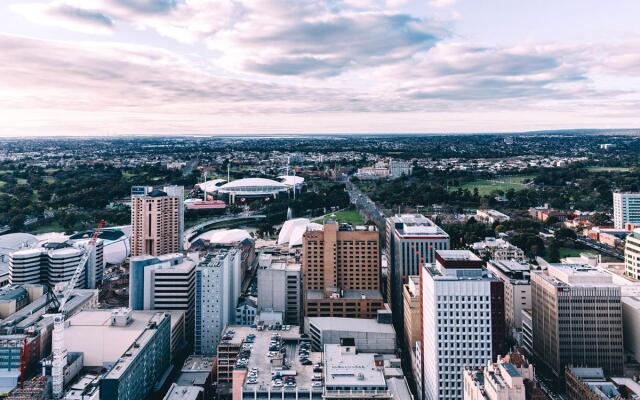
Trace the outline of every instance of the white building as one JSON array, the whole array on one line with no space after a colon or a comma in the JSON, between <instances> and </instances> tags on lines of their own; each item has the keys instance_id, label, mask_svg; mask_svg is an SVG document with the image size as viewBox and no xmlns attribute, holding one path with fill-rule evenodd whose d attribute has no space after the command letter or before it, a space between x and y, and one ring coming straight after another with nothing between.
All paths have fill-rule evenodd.
<instances>
[{"instance_id":1,"label":"white building","mask_svg":"<svg viewBox=\"0 0 640 400\"><path fill-rule=\"evenodd\" d=\"M223 331L226 325L235 323L236 309L241 291L241 252L236 249L220 249L208 253L198 265L195 274L195 324L194 347L195 354L202 355L214 355Z\"/></svg>"},{"instance_id":2,"label":"white building","mask_svg":"<svg viewBox=\"0 0 640 400\"><path fill-rule=\"evenodd\" d=\"M269 311L280 312L284 314L284 323L292 325L299 325L301 310L300 306L302 299L301 295L302 289L301 264L295 263L289 263L285 261L272 260L271 266L264 268L259 268L257 272L258 296L257 303L259 312L264 310Z\"/></svg>"},{"instance_id":3,"label":"white building","mask_svg":"<svg viewBox=\"0 0 640 400\"><path fill-rule=\"evenodd\" d=\"M436 264L426 264L422 273L423 281L423 333L424 337L423 356L423 382L424 398L428 400L457 400L463 397L463 374L465 367L482 367L496 356L504 341L504 317L500 300L503 295L503 283L482 267L482 260L469 251L463 250L451 250L436 252Z\"/></svg>"},{"instance_id":4,"label":"white building","mask_svg":"<svg viewBox=\"0 0 640 400\"><path fill-rule=\"evenodd\" d=\"M400 177L404 175L407 176L411 175L413 171L413 166L411 162L407 161L395 160L391 160L389 163L389 175L394 178Z\"/></svg>"},{"instance_id":5,"label":"white building","mask_svg":"<svg viewBox=\"0 0 640 400\"><path fill-rule=\"evenodd\" d=\"M522 329L522 310L527 310L531 309L530 264L522 263L515 261L502 261L490 260L487 264L487 269L491 272L504 283L505 320L508 332L511 336L519 342Z\"/></svg>"},{"instance_id":6,"label":"white building","mask_svg":"<svg viewBox=\"0 0 640 400\"><path fill-rule=\"evenodd\" d=\"M630 277L637 280L640 278L640 231L636 230L635 232L627 236L625 243L625 249L624 253L625 263L625 274Z\"/></svg>"},{"instance_id":7,"label":"white building","mask_svg":"<svg viewBox=\"0 0 640 400\"><path fill-rule=\"evenodd\" d=\"M618 229L622 229L626 223L640 224L640 193L628 193L614 192L613 195L614 223L614 227Z\"/></svg>"},{"instance_id":8,"label":"white building","mask_svg":"<svg viewBox=\"0 0 640 400\"><path fill-rule=\"evenodd\" d=\"M478 209L476 212L476 216L478 220L485 223L490 224L497 222L502 222L511 220L509 216L496 210L492 209Z\"/></svg>"},{"instance_id":9,"label":"white building","mask_svg":"<svg viewBox=\"0 0 640 400\"><path fill-rule=\"evenodd\" d=\"M87 241L48 242L36 247L17 250L9 254L9 279L11 285L47 283L52 286L70 280L86 250ZM102 282L104 266L103 253L103 240L98 240L94 249L83 270L76 286L78 288L94 288Z\"/></svg>"},{"instance_id":10,"label":"white building","mask_svg":"<svg viewBox=\"0 0 640 400\"><path fill-rule=\"evenodd\" d=\"M191 255L192 259L179 254L169 254L156 257L152 256L138 256L130 258L129 279L129 307L134 310L148 310L181 311L185 312L185 329L189 341L193 332L194 320L195 270L197 255Z\"/></svg>"},{"instance_id":11,"label":"white building","mask_svg":"<svg viewBox=\"0 0 640 400\"><path fill-rule=\"evenodd\" d=\"M246 297L240 299L236 307L235 314L235 323L239 325L251 325L255 324L258 311L257 303L254 297Z\"/></svg>"},{"instance_id":12,"label":"white building","mask_svg":"<svg viewBox=\"0 0 640 400\"><path fill-rule=\"evenodd\" d=\"M527 257L525 255L523 250L503 239L498 239L491 237L486 237L484 241L476 242L471 245L472 250L481 258L488 258L500 261L514 260L523 263L527 261Z\"/></svg>"},{"instance_id":13,"label":"white building","mask_svg":"<svg viewBox=\"0 0 640 400\"><path fill-rule=\"evenodd\" d=\"M519 352L505 357L498 357L497 362L489 362L482 368L469 368L464 370L464 400L526 400L526 393L525 380L535 381L534 368ZM515 360L510 359L515 356Z\"/></svg>"},{"instance_id":14,"label":"white building","mask_svg":"<svg viewBox=\"0 0 640 400\"><path fill-rule=\"evenodd\" d=\"M367 353L393 354L397 351L395 330L391 324L385 324L373 319L347 318L321 317L308 317L305 324L307 334L309 334L313 351L320 351L328 344L340 344L341 339L346 338L350 338L354 339L355 345L359 351Z\"/></svg>"}]
</instances>

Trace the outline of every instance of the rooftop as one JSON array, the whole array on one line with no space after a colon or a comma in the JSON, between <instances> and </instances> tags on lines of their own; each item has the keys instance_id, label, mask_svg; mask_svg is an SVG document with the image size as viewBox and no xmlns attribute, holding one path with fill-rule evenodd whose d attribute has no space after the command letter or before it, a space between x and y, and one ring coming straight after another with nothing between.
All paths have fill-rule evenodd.
<instances>
[{"instance_id":1,"label":"rooftop","mask_svg":"<svg viewBox=\"0 0 640 400\"><path fill-rule=\"evenodd\" d=\"M314 325L322 330L340 330L356 332L370 332L395 334L394 327L390 324L386 324L380 323L375 319L344 318L324 317L309 317L308 319L309 323Z\"/></svg>"},{"instance_id":2,"label":"rooftop","mask_svg":"<svg viewBox=\"0 0 640 400\"><path fill-rule=\"evenodd\" d=\"M376 368L374 354L366 353L357 353L355 347L345 347L335 344L328 344L324 346L324 370L325 384L327 389L338 388L359 387L365 387L368 389L386 389L387 385L382 371Z\"/></svg>"},{"instance_id":3,"label":"rooftop","mask_svg":"<svg viewBox=\"0 0 640 400\"><path fill-rule=\"evenodd\" d=\"M374 290L342 290L340 296L336 299L371 299L382 300L383 297L380 291ZM306 293L306 298L314 300L325 299L332 298L325 291L321 290L307 290Z\"/></svg>"},{"instance_id":4,"label":"rooftop","mask_svg":"<svg viewBox=\"0 0 640 400\"><path fill-rule=\"evenodd\" d=\"M586 265L578 264L550 264L546 273L539 274L547 281L557 287L608 287L619 288L613 282L611 274Z\"/></svg>"},{"instance_id":5,"label":"rooftop","mask_svg":"<svg viewBox=\"0 0 640 400\"><path fill-rule=\"evenodd\" d=\"M448 237L448 234L441 228L428 218L421 214L397 214L394 216L389 218L390 222L395 225L395 229L398 235L403 236L433 236Z\"/></svg>"},{"instance_id":6,"label":"rooftop","mask_svg":"<svg viewBox=\"0 0 640 400\"><path fill-rule=\"evenodd\" d=\"M173 384L166 395L163 400L195 400L202 396L203 388L196 386L181 386Z\"/></svg>"}]
</instances>

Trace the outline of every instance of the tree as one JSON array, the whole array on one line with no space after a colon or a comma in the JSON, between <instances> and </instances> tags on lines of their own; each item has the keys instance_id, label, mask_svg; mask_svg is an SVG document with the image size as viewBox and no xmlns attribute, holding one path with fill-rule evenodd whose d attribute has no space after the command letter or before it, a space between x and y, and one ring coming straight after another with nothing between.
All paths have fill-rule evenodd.
<instances>
[{"instance_id":1,"label":"tree","mask_svg":"<svg viewBox=\"0 0 640 400\"><path fill-rule=\"evenodd\" d=\"M594 213L589 217L589 221L596 226L606 226L611 224L611 220L607 214L603 213Z\"/></svg>"},{"instance_id":2,"label":"tree","mask_svg":"<svg viewBox=\"0 0 640 400\"><path fill-rule=\"evenodd\" d=\"M567 228L561 228L556 231L554 235L556 239L557 240L563 242L561 241L571 240L575 240L577 237L576 233L571 229Z\"/></svg>"},{"instance_id":3,"label":"tree","mask_svg":"<svg viewBox=\"0 0 640 400\"><path fill-rule=\"evenodd\" d=\"M557 242L556 240L551 240L548 249L549 254L548 259L549 262L554 263L560 262L560 247Z\"/></svg>"},{"instance_id":4,"label":"tree","mask_svg":"<svg viewBox=\"0 0 640 400\"><path fill-rule=\"evenodd\" d=\"M10 228L14 231L21 231L24 227L24 223L26 220L26 216L23 214L18 214L11 218L11 219L9 223Z\"/></svg>"}]
</instances>

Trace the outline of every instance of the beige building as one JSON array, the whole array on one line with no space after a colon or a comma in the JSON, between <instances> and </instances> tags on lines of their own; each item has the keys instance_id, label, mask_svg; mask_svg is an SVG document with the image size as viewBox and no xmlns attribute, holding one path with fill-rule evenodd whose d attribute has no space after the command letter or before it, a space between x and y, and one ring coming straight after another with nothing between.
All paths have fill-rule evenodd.
<instances>
[{"instance_id":1,"label":"beige building","mask_svg":"<svg viewBox=\"0 0 640 400\"><path fill-rule=\"evenodd\" d=\"M375 318L378 310L384 308L384 302L380 290L380 273L379 234L374 226L366 226L354 227L350 225L339 225L334 221L329 221L320 229L309 228L303 238L303 260L302 269L304 285L304 306L305 316L312 317Z\"/></svg>"},{"instance_id":2,"label":"beige building","mask_svg":"<svg viewBox=\"0 0 640 400\"><path fill-rule=\"evenodd\" d=\"M630 277L636 280L640 278L640 232L634 232L626 237L625 246L624 256L625 260L625 274Z\"/></svg>"},{"instance_id":3,"label":"beige building","mask_svg":"<svg viewBox=\"0 0 640 400\"><path fill-rule=\"evenodd\" d=\"M413 349L417 341L420 341L421 329L421 318L420 289L419 276L409 276L408 283L404 285L403 291L404 327L404 339L408 349Z\"/></svg>"},{"instance_id":4,"label":"beige building","mask_svg":"<svg viewBox=\"0 0 640 400\"><path fill-rule=\"evenodd\" d=\"M514 400L523 400L531 398L536 391L533 383L535 378L533 365L529 363L522 354L516 352L503 357L498 356L496 363L488 362L484 368L467 368L464 372L464 400L501 400L505 399Z\"/></svg>"},{"instance_id":5,"label":"beige building","mask_svg":"<svg viewBox=\"0 0 640 400\"><path fill-rule=\"evenodd\" d=\"M588 266L571 264L551 264L546 271L535 271L531 273L532 298L533 349L535 356L546 364L558 377L563 376L565 365L578 365L588 367L602 367L607 375L620 375L623 371L623 334L621 300L621 288L613 283L611 275Z\"/></svg>"},{"instance_id":6,"label":"beige building","mask_svg":"<svg viewBox=\"0 0 640 400\"><path fill-rule=\"evenodd\" d=\"M182 249L183 211L182 197L174 187L169 187L171 194L158 189L150 191L145 190L139 194L132 195L131 202L131 221L132 225L131 242L131 256L149 255L156 256L178 252Z\"/></svg>"}]
</instances>

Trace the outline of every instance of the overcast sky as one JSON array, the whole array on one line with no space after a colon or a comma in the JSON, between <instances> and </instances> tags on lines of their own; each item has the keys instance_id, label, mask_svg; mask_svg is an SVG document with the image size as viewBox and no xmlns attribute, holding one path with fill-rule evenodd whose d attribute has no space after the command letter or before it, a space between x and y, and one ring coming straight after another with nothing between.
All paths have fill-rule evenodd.
<instances>
[{"instance_id":1,"label":"overcast sky","mask_svg":"<svg viewBox=\"0 0 640 400\"><path fill-rule=\"evenodd\" d=\"M0 4L0 136L54 135L282 133L491 132L575 128L640 128L640 1L564 0L468 0L333 0L327 1L207 0L3 0Z\"/></svg>"}]
</instances>

